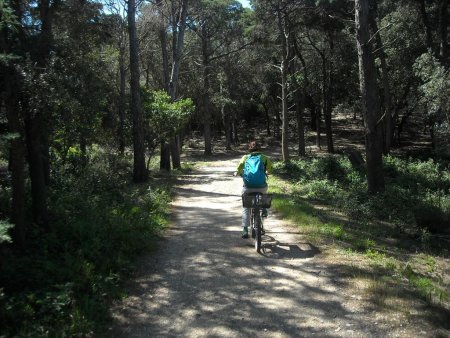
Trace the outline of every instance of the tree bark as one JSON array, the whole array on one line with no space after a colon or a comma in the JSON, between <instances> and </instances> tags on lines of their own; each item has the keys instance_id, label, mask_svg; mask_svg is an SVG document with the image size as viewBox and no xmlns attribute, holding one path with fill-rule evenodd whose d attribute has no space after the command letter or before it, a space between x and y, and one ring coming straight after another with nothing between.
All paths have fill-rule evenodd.
<instances>
[{"instance_id":1,"label":"tree bark","mask_svg":"<svg viewBox=\"0 0 450 338\"><path fill-rule=\"evenodd\" d=\"M49 230L48 220L47 195L47 188L45 180L44 163L41 132L43 130L42 125L42 117L40 116L41 112L32 113L32 109L26 104L23 105L28 109L25 118L26 143L28 151L28 158L31 183L32 201L33 221L44 230Z\"/></svg>"},{"instance_id":2,"label":"tree bark","mask_svg":"<svg viewBox=\"0 0 450 338\"><path fill-rule=\"evenodd\" d=\"M280 68L281 72L281 81L282 91L281 95L282 111L282 118L281 116L282 124L282 158L284 162L288 162L290 160L289 153L289 141L288 118L288 104L287 100L288 90L287 86L288 64L288 60L289 54L287 29L285 20L282 16L281 10L279 8L277 12L278 18L278 23L279 33L281 40L282 44L282 48L281 53L282 59Z\"/></svg>"},{"instance_id":3,"label":"tree bark","mask_svg":"<svg viewBox=\"0 0 450 338\"><path fill-rule=\"evenodd\" d=\"M332 112L331 108L332 104L331 81L331 66L327 70L327 64L326 59L324 53L323 56L323 100L323 113L325 125L326 138L327 142L327 153L334 153L334 148L332 134L332 119L331 112Z\"/></svg>"},{"instance_id":4,"label":"tree bark","mask_svg":"<svg viewBox=\"0 0 450 338\"><path fill-rule=\"evenodd\" d=\"M18 92L16 84L17 79L11 75L14 73L9 69L5 71L5 83L3 83L5 91L4 99L9 132L15 134L15 138L11 140L10 147L9 167L11 172L11 186L12 190L11 213L11 223L15 225L12 232L12 242L20 248L24 248L26 243L25 200L25 154L24 133L20 108L18 102L17 94Z\"/></svg>"},{"instance_id":5,"label":"tree bark","mask_svg":"<svg viewBox=\"0 0 450 338\"><path fill-rule=\"evenodd\" d=\"M298 156L304 157L306 154L305 138L304 127L304 122L303 115L305 106L304 103L304 94L303 89L300 89L298 90L297 90L295 95L296 105L297 128L298 140ZM301 90L300 94L299 92Z\"/></svg>"},{"instance_id":6,"label":"tree bark","mask_svg":"<svg viewBox=\"0 0 450 338\"><path fill-rule=\"evenodd\" d=\"M178 136L175 136L171 138L170 145L170 152L172 160L172 164L174 169L180 169L181 167L180 148L179 144L179 140ZM170 161L169 164L170 166Z\"/></svg>"},{"instance_id":7,"label":"tree bark","mask_svg":"<svg viewBox=\"0 0 450 338\"><path fill-rule=\"evenodd\" d=\"M119 126L118 125L119 150L120 154L124 155L125 149L125 131L126 109L126 104L125 102L126 98L125 94L126 86L126 79L125 56L125 47L121 45L120 49L119 64L119 82L120 80L119 88L119 100L118 104Z\"/></svg>"},{"instance_id":8,"label":"tree bark","mask_svg":"<svg viewBox=\"0 0 450 338\"><path fill-rule=\"evenodd\" d=\"M169 64L167 46L167 37L166 26L164 18L163 10L162 8L163 4L162 0L158 0L157 4L160 9L161 22L159 32L159 37L161 46L162 58L162 76L164 89L170 96L169 87ZM170 154L173 149L173 140L170 140L169 146L167 143L168 141L165 137L161 142L160 170L171 171L170 158ZM176 31L172 33L175 35Z\"/></svg>"},{"instance_id":9,"label":"tree bark","mask_svg":"<svg viewBox=\"0 0 450 338\"><path fill-rule=\"evenodd\" d=\"M230 115L226 113L225 105L223 102L221 105L221 111L222 121L224 126L225 134L226 146L226 150L231 150L232 137L231 130L231 122ZM221 81L220 84L220 93L223 97L223 85Z\"/></svg>"},{"instance_id":10,"label":"tree bark","mask_svg":"<svg viewBox=\"0 0 450 338\"><path fill-rule=\"evenodd\" d=\"M316 109L315 112L314 116L315 118L316 138L316 145L320 150L321 148L321 116L320 109Z\"/></svg>"},{"instance_id":11,"label":"tree bark","mask_svg":"<svg viewBox=\"0 0 450 338\"><path fill-rule=\"evenodd\" d=\"M162 70L163 82L165 91L169 94L169 62L168 57L169 59L167 48L167 38L166 27L164 21L164 19L161 19L161 26L159 30L159 34L161 46L162 56ZM161 7L161 0L157 1ZM163 14L160 15L163 16Z\"/></svg>"},{"instance_id":12,"label":"tree bark","mask_svg":"<svg viewBox=\"0 0 450 338\"><path fill-rule=\"evenodd\" d=\"M383 153L388 154L391 148L393 141L394 125L393 127L392 107L389 82L388 73L388 68L386 59L386 55L384 51L384 47L378 27L377 21L375 16L377 12L377 5L376 1L372 0L372 7L375 15L371 15L369 19L369 23L372 28L372 34L376 34L375 39L376 44L380 61L381 73L381 78L383 85L383 105L384 111L383 115L384 129L384 134Z\"/></svg>"},{"instance_id":13,"label":"tree bark","mask_svg":"<svg viewBox=\"0 0 450 338\"><path fill-rule=\"evenodd\" d=\"M43 107L37 109L33 109L29 106L28 97L22 101L22 108L24 112L26 143L28 154L29 169L31 182L32 198L33 221L42 229L47 231L49 229L48 218L47 195L47 186L49 182L50 172L49 158L48 125L48 116L49 112ZM41 29L38 38L38 42L40 47L35 53L31 53L31 57L36 64L36 76L39 76L42 72L46 70L53 40L52 35L52 25L54 8L58 5L58 1L54 1L51 6L49 0L42 0L38 3L39 17L41 24ZM21 42L26 46L28 42L23 34L22 36L25 40Z\"/></svg>"},{"instance_id":14,"label":"tree bark","mask_svg":"<svg viewBox=\"0 0 450 338\"><path fill-rule=\"evenodd\" d=\"M296 55L300 61L304 77L304 83L301 84L296 82L297 86L297 90L295 93L296 110L297 122L298 146L298 156L303 157L306 155L305 131L304 118L304 112L306 104L306 98L307 96L305 87L306 88L308 81L308 72L305 61L295 38L293 38L293 47Z\"/></svg>"},{"instance_id":15,"label":"tree bark","mask_svg":"<svg viewBox=\"0 0 450 338\"><path fill-rule=\"evenodd\" d=\"M204 141L205 145L204 154L206 156L212 155L211 124L211 115L209 105L210 105L209 90L210 71L208 38L206 32L206 27L202 26L202 45L203 67L203 102L202 106L204 121L203 119L204 127Z\"/></svg>"},{"instance_id":16,"label":"tree bark","mask_svg":"<svg viewBox=\"0 0 450 338\"><path fill-rule=\"evenodd\" d=\"M232 117L232 122L231 126L232 138L234 145L239 144L238 128L237 115L235 110L233 110Z\"/></svg>"},{"instance_id":17,"label":"tree bark","mask_svg":"<svg viewBox=\"0 0 450 338\"><path fill-rule=\"evenodd\" d=\"M136 183L147 181L147 173L145 161L144 126L143 128L143 116L141 104L140 89L139 55L135 17L136 5L135 0L129 0L127 9L128 21L130 56L130 76L131 104L131 111L133 118L133 146L134 154L133 177L133 181Z\"/></svg>"},{"instance_id":18,"label":"tree bark","mask_svg":"<svg viewBox=\"0 0 450 338\"><path fill-rule=\"evenodd\" d=\"M376 72L373 54L371 48L369 26L370 15L369 8L369 0L355 0L355 13L356 35L359 65L360 88L362 99L362 109L364 118L367 171L368 189L369 194L375 194L384 190L383 160L382 157L382 131L380 123L380 109L376 78Z\"/></svg>"},{"instance_id":19,"label":"tree bark","mask_svg":"<svg viewBox=\"0 0 450 338\"><path fill-rule=\"evenodd\" d=\"M420 13L424 27L425 33L425 43L427 47L429 50L433 50L432 41L432 33L426 10L426 5L425 0L418 0L420 1L419 6L420 4Z\"/></svg>"},{"instance_id":20,"label":"tree bark","mask_svg":"<svg viewBox=\"0 0 450 338\"><path fill-rule=\"evenodd\" d=\"M177 31L177 34L173 34L173 61L169 85L169 94L173 101L176 99L176 93L179 75L181 64L181 58L184 44L184 40L186 24L187 8L188 0L184 0L181 5L180 20L179 18L178 27L173 27L173 31Z\"/></svg>"},{"instance_id":21,"label":"tree bark","mask_svg":"<svg viewBox=\"0 0 450 338\"><path fill-rule=\"evenodd\" d=\"M176 93L180 69L182 52L184 44L184 36L186 24L187 8L188 0L184 0L181 4L180 14L178 23L176 19L174 2L172 2L172 37L173 41L172 52L172 66L169 80L168 89L169 96L171 97L172 101L176 101ZM180 139L180 135L176 135L171 141L172 147L171 145L172 162L173 168L177 169L181 168L180 151L181 153Z\"/></svg>"},{"instance_id":22,"label":"tree bark","mask_svg":"<svg viewBox=\"0 0 450 338\"><path fill-rule=\"evenodd\" d=\"M161 141L161 145L160 164L160 170L170 172L171 168L170 157L170 146L166 141L162 140Z\"/></svg>"},{"instance_id":23,"label":"tree bark","mask_svg":"<svg viewBox=\"0 0 450 338\"><path fill-rule=\"evenodd\" d=\"M440 53L439 53L441 60L445 62L447 60L448 54L448 0L441 0L440 4L439 13L439 25L440 47Z\"/></svg>"}]
</instances>

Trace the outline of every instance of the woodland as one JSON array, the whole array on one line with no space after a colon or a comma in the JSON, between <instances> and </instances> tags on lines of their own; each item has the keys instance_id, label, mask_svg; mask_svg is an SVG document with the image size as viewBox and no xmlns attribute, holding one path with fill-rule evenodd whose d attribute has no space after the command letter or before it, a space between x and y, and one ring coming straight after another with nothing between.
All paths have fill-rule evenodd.
<instances>
[{"instance_id":1,"label":"woodland","mask_svg":"<svg viewBox=\"0 0 450 338\"><path fill-rule=\"evenodd\" d=\"M279 150L274 175L293 183L305 182L299 196L330 204L355 218L369 222L375 219L391 223L391 232L430 255L448 257L450 226L450 55L449 36L450 14L449 0L252 0L250 9L233 0L0 0L0 336L90 336L108 320L108 303L121 295L120 283L132 272L135 257L156 246L157 239L167 225L174 176L189 169L183 161L185 149L194 141L201 146L202 162L215 157L218 149L231 153L256 136L267 147ZM448 276L430 280L407 269L412 286L424 286L424 298L448 303ZM358 249L374 251L370 242L357 242ZM336 239L345 239L340 228L331 231Z\"/></svg>"}]
</instances>

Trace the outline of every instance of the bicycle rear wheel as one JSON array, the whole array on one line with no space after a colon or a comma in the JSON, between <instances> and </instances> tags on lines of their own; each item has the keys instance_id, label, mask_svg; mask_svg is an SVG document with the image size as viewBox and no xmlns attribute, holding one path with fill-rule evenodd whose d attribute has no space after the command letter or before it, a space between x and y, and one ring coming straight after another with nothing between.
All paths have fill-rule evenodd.
<instances>
[{"instance_id":1,"label":"bicycle rear wheel","mask_svg":"<svg viewBox=\"0 0 450 338\"><path fill-rule=\"evenodd\" d=\"M261 221L261 217L259 212L255 212L255 216L254 220L255 224L254 223L255 233L255 248L258 253L260 252L261 248L261 240L262 234Z\"/></svg>"}]
</instances>

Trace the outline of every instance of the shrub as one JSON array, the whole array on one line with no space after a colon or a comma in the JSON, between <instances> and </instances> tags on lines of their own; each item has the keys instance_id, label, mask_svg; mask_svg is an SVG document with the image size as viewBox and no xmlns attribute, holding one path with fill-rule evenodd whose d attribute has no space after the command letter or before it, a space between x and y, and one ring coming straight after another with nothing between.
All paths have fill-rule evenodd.
<instances>
[{"instance_id":1,"label":"shrub","mask_svg":"<svg viewBox=\"0 0 450 338\"><path fill-rule=\"evenodd\" d=\"M317 180L313 180L306 183L301 187L300 191L308 198L321 201L326 201L332 204L336 197L340 192L337 182L331 182L325 179L319 179Z\"/></svg>"},{"instance_id":2,"label":"shrub","mask_svg":"<svg viewBox=\"0 0 450 338\"><path fill-rule=\"evenodd\" d=\"M89 155L89 160L83 168L62 167L61 171L53 172L54 189L50 192L49 205L51 212L51 231L46 233L32 228L28 242L27 251L18 256L12 252L4 256L0 272L0 281L4 295L0 299L0 303L7 311L0 311L1 334L8 336L46 336L50 331L53 336L91 336L108 317L108 302L119 295L119 286L123 277L130 272L137 255L152 248L159 233L166 223L170 194L167 186L131 186L128 181L128 172L117 171L111 176L111 155L98 151Z\"/></svg>"}]
</instances>

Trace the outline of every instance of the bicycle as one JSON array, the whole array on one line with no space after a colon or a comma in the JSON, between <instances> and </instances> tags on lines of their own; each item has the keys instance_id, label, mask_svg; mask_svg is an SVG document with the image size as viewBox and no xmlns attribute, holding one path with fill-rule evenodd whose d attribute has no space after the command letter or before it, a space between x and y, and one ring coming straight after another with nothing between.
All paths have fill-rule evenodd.
<instances>
[{"instance_id":1,"label":"bicycle","mask_svg":"<svg viewBox=\"0 0 450 338\"><path fill-rule=\"evenodd\" d=\"M265 233L263 225L262 216L263 209L270 208L271 204L272 197L269 195L258 192L254 193L250 193L244 194L242 196L243 208L250 208L250 217L252 238L254 238L254 243L256 251L259 253L261 249L261 245L262 237L263 233Z\"/></svg>"}]
</instances>

